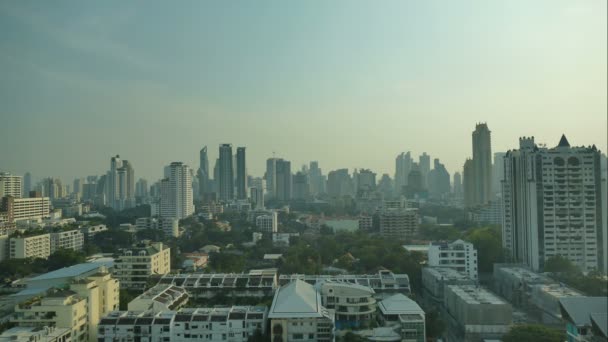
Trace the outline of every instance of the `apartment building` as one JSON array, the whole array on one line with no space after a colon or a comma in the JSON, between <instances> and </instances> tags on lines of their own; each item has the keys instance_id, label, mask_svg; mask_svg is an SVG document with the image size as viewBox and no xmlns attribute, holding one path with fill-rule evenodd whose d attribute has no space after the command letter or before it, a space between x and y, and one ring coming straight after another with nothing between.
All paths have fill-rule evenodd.
<instances>
[{"instance_id":1,"label":"apartment building","mask_svg":"<svg viewBox=\"0 0 608 342\"><path fill-rule=\"evenodd\" d=\"M121 288L134 289L145 289L147 283L150 276L167 274L171 271L170 258L170 248L163 245L163 242L152 242L146 241L129 248L121 250L119 255L114 262L113 276L119 280Z\"/></svg>"},{"instance_id":2,"label":"apartment building","mask_svg":"<svg viewBox=\"0 0 608 342\"><path fill-rule=\"evenodd\" d=\"M71 342L71 329L51 327L13 327L0 334L0 342L38 342L36 341L45 342Z\"/></svg>"},{"instance_id":3,"label":"apartment building","mask_svg":"<svg viewBox=\"0 0 608 342\"><path fill-rule=\"evenodd\" d=\"M321 295L317 292L313 286L301 280L297 279L278 289L275 294L268 316L271 321L270 329L272 341L298 342L305 341L331 342L334 341L334 325L335 319L333 310L329 310L322 305Z\"/></svg>"},{"instance_id":4,"label":"apartment building","mask_svg":"<svg viewBox=\"0 0 608 342\"><path fill-rule=\"evenodd\" d=\"M319 291L321 295L322 304L325 308L335 310L335 325L337 329L348 329L359 328L367 325L373 320L376 309L376 301L374 297L375 291L369 287L341 282L329 281L325 281L320 284Z\"/></svg>"},{"instance_id":5,"label":"apartment building","mask_svg":"<svg viewBox=\"0 0 608 342\"><path fill-rule=\"evenodd\" d=\"M36 258L40 258L47 259L51 253L51 249L50 234L42 234L40 235L17 237L13 237L9 239L9 258L13 259Z\"/></svg>"},{"instance_id":6,"label":"apartment building","mask_svg":"<svg viewBox=\"0 0 608 342\"><path fill-rule=\"evenodd\" d=\"M128 311L144 311L151 310L155 312L168 311L176 311L182 308L188 301L189 296L185 289L177 286L161 284L158 284L149 289L128 303Z\"/></svg>"},{"instance_id":7,"label":"apartment building","mask_svg":"<svg viewBox=\"0 0 608 342\"><path fill-rule=\"evenodd\" d=\"M473 244L459 239L451 243L443 242L434 242L429 245L428 254L428 266L435 267L442 267L455 269L457 271L465 274L474 280L478 278L478 264L477 251L474 247Z\"/></svg>"},{"instance_id":8,"label":"apartment building","mask_svg":"<svg viewBox=\"0 0 608 342\"><path fill-rule=\"evenodd\" d=\"M392 327L400 337L401 341L426 342L425 319L425 313L415 301L402 294L395 294L385 299L378 303L378 319L381 325L385 327Z\"/></svg>"},{"instance_id":9,"label":"apartment building","mask_svg":"<svg viewBox=\"0 0 608 342\"><path fill-rule=\"evenodd\" d=\"M4 212L10 222L29 221L27 220L39 222L44 218L48 217L50 213L50 199L46 197L17 198L9 196L7 197L2 197L2 202L0 206L0 212Z\"/></svg>"},{"instance_id":10,"label":"apartment building","mask_svg":"<svg viewBox=\"0 0 608 342\"><path fill-rule=\"evenodd\" d=\"M55 252L60 249L68 249L76 251L82 250L84 245L84 235L81 231L77 230L68 230L70 231L65 231L53 233L50 233L50 248L51 254Z\"/></svg>"},{"instance_id":11,"label":"apartment building","mask_svg":"<svg viewBox=\"0 0 608 342\"><path fill-rule=\"evenodd\" d=\"M265 334L268 312L268 307L250 306L234 306L223 308L199 308L183 309L179 311L164 311L160 312L150 311L141 312L125 311L113 312L102 319L98 330L99 334L98 341L112 342L117 341L170 341L174 342L203 341L217 342L221 341L240 342L247 342L251 336L255 335L257 331Z\"/></svg>"},{"instance_id":12,"label":"apartment building","mask_svg":"<svg viewBox=\"0 0 608 342\"><path fill-rule=\"evenodd\" d=\"M418 210L414 208L407 208L403 209L399 208L400 209L391 209L383 210L380 214L380 232L382 236L387 238L403 240L411 238L417 233L419 224Z\"/></svg>"}]
</instances>

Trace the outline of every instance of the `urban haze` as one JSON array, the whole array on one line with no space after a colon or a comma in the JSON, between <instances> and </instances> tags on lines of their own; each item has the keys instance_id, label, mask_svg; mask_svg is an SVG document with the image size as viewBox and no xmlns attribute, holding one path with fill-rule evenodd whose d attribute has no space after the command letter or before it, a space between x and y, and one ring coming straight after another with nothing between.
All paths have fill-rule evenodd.
<instances>
[{"instance_id":1,"label":"urban haze","mask_svg":"<svg viewBox=\"0 0 608 342\"><path fill-rule=\"evenodd\" d=\"M0 322L0 342L136 341L331 342L393 341L398 342L589 342L608 341L608 207L607 2L602 0L424 1L147 1L26 1L0 1Z\"/></svg>"}]
</instances>

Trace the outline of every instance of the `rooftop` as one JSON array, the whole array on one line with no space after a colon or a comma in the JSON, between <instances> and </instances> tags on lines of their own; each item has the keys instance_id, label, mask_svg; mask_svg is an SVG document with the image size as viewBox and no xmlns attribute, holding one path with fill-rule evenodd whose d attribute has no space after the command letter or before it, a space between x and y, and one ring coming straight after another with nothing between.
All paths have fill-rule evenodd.
<instances>
[{"instance_id":1,"label":"rooftop","mask_svg":"<svg viewBox=\"0 0 608 342\"><path fill-rule=\"evenodd\" d=\"M424 312L416 302L404 295L399 293L389 297L381 301L378 306L383 314L392 314L396 315L407 314L424 314Z\"/></svg>"},{"instance_id":2,"label":"rooftop","mask_svg":"<svg viewBox=\"0 0 608 342\"><path fill-rule=\"evenodd\" d=\"M269 318L292 318L296 317L303 318L320 318L327 315L322 312L325 310L321 305L320 296L312 285L300 280L296 280L278 289L273 300L269 315Z\"/></svg>"},{"instance_id":3,"label":"rooftop","mask_svg":"<svg viewBox=\"0 0 608 342\"><path fill-rule=\"evenodd\" d=\"M103 262L94 262L90 263L83 263L63 268L40 275L36 277L30 279L30 281L34 281L51 280L61 278L71 277L75 277L95 271L101 267L105 266Z\"/></svg>"},{"instance_id":4,"label":"rooftop","mask_svg":"<svg viewBox=\"0 0 608 342\"><path fill-rule=\"evenodd\" d=\"M439 280L448 281L460 280L465 281L471 281L469 277L463 273L459 272L455 269L444 267L426 267L422 269L426 272L430 274L435 278Z\"/></svg>"},{"instance_id":5,"label":"rooftop","mask_svg":"<svg viewBox=\"0 0 608 342\"><path fill-rule=\"evenodd\" d=\"M577 326L591 326L591 314L606 314L608 311L608 297L589 297L581 296L579 297L566 297L560 299L560 308L562 312L562 317L570 321Z\"/></svg>"},{"instance_id":6,"label":"rooftop","mask_svg":"<svg viewBox=\"0 0 608 342\"><path fill-rule=\"evenodd\" d=\"M474 285L448 285L447 289L448 288L464 301L468 304L490 304L495 305L508 304L496 295L489 291L481 287Z\"/></svg>"}]
</instances>

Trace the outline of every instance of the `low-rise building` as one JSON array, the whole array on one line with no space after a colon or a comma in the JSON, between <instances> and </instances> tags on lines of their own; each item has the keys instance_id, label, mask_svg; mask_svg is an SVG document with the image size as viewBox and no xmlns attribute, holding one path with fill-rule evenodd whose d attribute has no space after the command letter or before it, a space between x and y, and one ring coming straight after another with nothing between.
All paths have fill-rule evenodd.
<instances>
[{"instance_id":1,"label":"low-rise building","mask_svg":"<svg viewBox=\"0 0 608 342\"><path fill-rule=\"evenodd\" d=\"M276 211L272 211L267 214L258 216L257 216L255 220L256 226L260 231L267 233L278 233L278 215Z\"/></svg>"},{"instance_id":2,"label":"low-rise building","mask_svg":"<svg viewBox=\"0 0 608 342\"><path fill-rule=\"evenodd\" d=\"M161 217L157 218L153 217L142 217L136 219L136 230L144 230L148 229L157 230L162 230L166 236L173 237L179 237L179 221L177 218L169 217Z\"/></svg>"},{"instance_id":3,"label":"low-rise building","mask_svg":"<svg viewBox=\"0 0 608 342\"><path fill-rule=\"evenodd\" d=\"M407 274L396 274L387 270L380 270L377 274L363 275L344 274L330 275L305 275L301 274L281 275L279 278L279 285L282 286L288 284L297 279L302 280L310 284L315 285L324 281L341 282L352 284L361 285L373 289L376 297L378 298L382 297L386 294L401 293L409 295L411 292L409 277Z\"/></svg>"},{"instance_id":4,"label":"low-rise building","mask_svg":"<svg viewBox=\"0 0 608 342\"><path fill-rule=\"evenodd\" d=\"M298 237L301 235L298 233L273 233L272 236L273 245L275 246L282 247L289 247L290 243L290 238L294 237Z\"/></svg>"},{"instance_id":5,"label":"low-rise building","mask_svg":"<svg viewBox=\"0 0 608 342\"><path fill-rule=\"evenodd\" d=\"M409 341L426 342L425 319L425 313L415 301L402 294L395 294L385 299L378 303L379 314L378 317L382 326L394 328L397 333L401 337L400 341Z\"/></svg>"},{"instance_id":6,"label":"low-rise building","mask_svg":"<svg viewBox=\"0 0 608 342\"><path fill-rule=\"evenodd\" d=\"M329 342L334 341L334 317L333 310L329 310L322 305L321 296L312 285L297 279L283 286L276 291L268 316L271 322L270 328L271 340L276 341L294 342L297 341L310 341Z\"/></svg>"},{"instance_id":7,"label":"low-rise building","mask_svg":"<svg viewBox=\"0 0 608 342\"><path fill-rule=\"evenodd\" d=\"M478 264L477 251L474 247L473 244L459 239L451 243L443 242L434 242L429 245L428 254L428 265L432 267L440 267L451 268L465 274L470 278L474 280L478 278Z\"/></svg>"},{"instance_id":8,"label":"low-rise building","mask_svg":"<svg viewBox=\"0 0 608 342\"><path fill-rule=\"evenodd\" d=\"M85 298L79 296L76 292L68 290L51 290L43 297L35 297L28 300L15 306L15 311L11 318L11 322L23 327L37 327L54 326L58 328L66 328L71 330L71 340L76 341L84 341L89 339L87 302Z\"/></svg>"},{"instance_id":9,"label":"low-rise building","mask_svg":"<svg viewBox=\"0 0 608 342\"><path fill-rule=\"evenodd\" d=\"M253 297L260 298L273 296L278 284L276 269L265 269L261 270L251 270L247 273L194 273L168 274L164 276L159 280L159 284L163 284L172 285L185 288L192 298L212 298L220 293L233 297Z\"/></svg>"},{"instance_id":10,"label":"low-rise building","mask_svg":"<svg viewBox=\"0 0 608 342\"><path fill-rule=\"evenodd\" d=\"M9 256L11 259L40 258L47 259L51 253L51 249L50 234L40 234L40 235L13 237L9 238Z\"/></svg>"},{"instance_id":11,"label":"low-rise building","mask_svg":"<svg viewBox=\"0 0 608 342\"><path fill-rule=\"evenodd\" d=\"M84 245L84 234L78 230L69 230L60 232L50 233L50 240L51 244L50 249L51 254L55 252L60 249L68 249L76 251L82 250Z\"/></svg>"},{"instance_id":12,"label":"low-rise building","mask_svg":"<svg viewBox=\"0 0 608 342\"><path fill-rule=\"evenodd\" d=\"M99 224L97 225L87 225L83 227L80 228L80 230L83 234L86 241L89 241L93 239L93 237L99 233L109 230L108 229L105 224Z\"/></svg>"},{"instance_id":13,"label":"low-rise building","mask_svg":"<svg viewBox=\"0 0 608 342\"><path fill-rule=\"evenodd\" d=\"M179 311L164 311L160 312L148 311L143 312L121 311L113 312L102 319L99 325L99 334L98 341L170 341L174 342L203 341L217 342L222 341L245 342L257 332L265 333L268 313L268 307L250 306L233 306L224 308L199 308L183 309Z\"/></svg>"},{"instance_id":14,"label":"low-rise building","mask_svg":"<svg viewBox=\"0 0 608 342\"><path fill-rule=\"evenodd\" d=\"M399 208L397 209L389 209L383 210L380 214L380 232L383 237L394 239L403 240L410 239L417 234L419 223L418 210L415 208Z\"/></svg>"},{"instance_id":15,"label":"low-rise building","mask_svg":"<svg viewBox=\"0 0 608 342\"><path fill-rule=\"evenodd\" d=\"M547 325L551 324L561 326L563 322L559 306L559 303L562 298L571 297L578 297L583 296L583 294L562 284L553 284L533 285L530 298L534 308L533 312L536 312L539 319L543 324Z\"/></svg>"},{"instance_id":16,"label":"low-rise building","mask_svg":"<svg viewBox=\"0 0 608 342\"><path fill-rule=\"evenodd\" d=\"M206 253L199 252L197 253L182 253L181 255L184 259L183 264L182 262L182 267L187 270L194 271L205 268L207 265L210 256Z\"/></svg>"},{"instance_id":17,"label":"low-rise building","mask_svg":"<svg viewBox=\"0 0 608 342\"><path fill-rule=\"evenodd\" d=\"M448 336L448 340L463 341L479 341L485 339L500 339L504 334L508 332L512 323L512 309L511 305L484 288L474 285L446 285L445 290L444 303L447 314L446 321Z\"/></svg>"},{"instance_id":18,"label":"low-rise building","mask_svg":"<svg viewBox=\"0 0 608 342\"><path fill-rule=\"evenodd\" d=\"M541 274L539 274L520 264L495 264L493 272L494 283L494 287L498 294L506 299L515 306L520 307L525 309L530 307L531 302L532 290L534 286L538 285L555 284L555 281Z\"/></svg>"},{"instance_id":19,"label":"low-rise building","mask_svg":"<svg viewBox=\"0 0 608 342\"><path fill-rule=\"evenodd\" d=\"M474 281L465 274L457 271L451 268L442 268L426 267L422 269L422 274L423 296L425 308L438 308L443 305L444 301L445 286L450 285L475 285Z\"/></svg>"},{"instance_id":20,"label":"low-rise building","mask_svg":"<svg viewBox=\"0 0 608 342\"><path fill-rule=\"evenodd\" d=\"M121 250L119 255L114 262L113 276L120 281L121 288L134 289L144 289L150 276L167 274L171 271L170 256L170 248L163 245L163 242L143 242L130 248Z\"/></svg>"},{"instance_id":21,"label":"low-rise building","mask_svg":"<svg viewBox=\"0 0 608 342\"><path fill-rule=\"evenodd\" d=\"M0 342L71 342L71 329L65 328L59 328L50 326L48 327L14 327L7 330L0 334Z\"/></svg>"},{"instance_id":22,"label":"low-rise building","mask_svg":"<svg viewBox=\"0 0 608 342\"><path fill-rule=\"evenodd\" d=\"M374 290L369 287L360 285L342 282L328 281L324 281L318 286L324 308L335 310L335 325L337 329L348 329L365 327L374 319L374 315L376 311L376 301L374 297Z\"/></svg>"},{"instance_id":23,"label":"low-rise building","mask_svg":"<svg viewBox=\"0 0 608 342\"><path fill-rule=\"evenodd\" d=\"M151 310L156 312L167 311L176 311L182 308L188 301L189 296L185 289L177 286L162 284L158 284L149 289L128 303L128 311L144 311Z\"/></svg>"},{"instance_id":24,"label":"low-rise building","mask_svg":"<svg viewBox=\"0 0 608 342\"><path fill-rule=\"evenodd\" d=\"M358 228L360 231L367 232L371 231L373 227L373 220L372 216L365 215L361 215L358 219Z\"/></svg>"},{"instance_id":25,"label":"low-rise building","mask_svg":"<svg viewBox=\"0 0 608 342\"><path fill-rule=\"evenodd\" d=\"M579 297L569 297L560 299L559 304L561 315L566 322L566 336L568 342L606 341L601 337L606 335L608 316L608 297L589 297L581 296Z\"/></svg>"}]
</instances>

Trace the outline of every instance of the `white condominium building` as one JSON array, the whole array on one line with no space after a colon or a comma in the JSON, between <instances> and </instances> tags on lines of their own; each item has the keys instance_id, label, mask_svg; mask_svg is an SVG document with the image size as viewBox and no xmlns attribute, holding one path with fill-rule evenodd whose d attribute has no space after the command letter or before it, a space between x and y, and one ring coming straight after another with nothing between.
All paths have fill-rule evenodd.
<instances>
[{"instance_id":1,"label":"white condominium building","mask_svg":"<svg viewBox=\"0 0 608 342\"><path fill-rule=\"evenodd\" d=\"M176 311L182 308L187 303L189 296L186 290L183 288L171 285L162 284L158 284L149 289L128 303L128 311L144 311L151 310L155 312L168 311Z\"/></svg>"},{"instance_id":2,"label":"white condominium building","mask_svg":"<svg viewBox=\"0 0 608 342\"><path fill-rule=\"evenodd\" d=\"M517 261L524 263L536 271L543 270L546 261L552 257L560 255L568 259L584 271L599 270L607 271L606 252L606 237L608 233L606 213L605 176L601 172L601 156L596 147L571 147L564 135L557 146L553 148L538 147L532 138L520 138L520 150L513 150L506 153L502 189L504 205L503 226L503 245Z\"/></svg>"},{"instance_id":3,"label":"white condominium building","mask_svg":"<svg viewBox=\"0 0 608 342\"><path fill-rule=\"evenodd\" d=\"M276 211L272 211L265 215L257 216L255 220L257 228L261 231L267 233L278 233L278 215Z\"/></svg>"},{"instance_id":4,"label":"white condominium building","mask_svg":"<svg viewBox=\"0 0 608 342\"><path fill-rule=\"evenodd\" d=\"M161 191L160 210L160 216L165 217L181 219L188 217L194 213L192 182L190 168L186 165L180 162L173 162L168 167L168 177L162 180L160 184Z\"/></svg>"},{"instance_id":5,"label":"white condominium building","mask_svg":"<svg viewBox=\"0 0 608 342\"><path fill-rule=\"evenodd\" d=\"M366 326L374 319L374 315L376 311L376 301L374 297L375 292L370 287L343 282L329 281L325 281L320 284L319 289L321 296L323 306L327 308L335 311L335 325L337 329L354 329Z\"/></svg>"},{"instance_id":6,"label":"white condominium building","mask_svg":"<svg viewBox=\"0 0 608 342\"><path fill-rule=\"evenodd\" d=\"M409 341L426 342L425 321L425 313L415 301L402 294L396 294L381 301L378 305L379 313L378 317L382 326L393 328L401 338L401 341Z\"/></svg>"},{"instance_id":7,"label":"white condominium building","mask_svg":"<svg viewBox=\"0 0 608 342\"><path fill-rule=\"evenodd\" d=\"M54 342L71 342L71 329L64 328L48 327L39 328L37 327L13 327L0 334L0 342L31 342L35 341Z\"/></svg>"},{"instance_id":8,"label":"white condominium building","mask_svg":"<svg viewBox=\"0 0 608 342\"><path fill-rule=\"evenodd\" d=\"M465 274L471 279L476 280L478 277L478 263L477 252L472 243L466 242L462 240L457 240L451 243L443 242L436 242L430 243L428 251L428 266L437 267L451 268L457 271Z\"/></svg>"},{"instance_id":9,"label":"white condominium building","mask_svg":"<svg viewBox=\"0 0 608 342\"><path fill-rule=\"evenodd\" d=\"M322 305L321 296L312 285L300 280L296 280L280 288L276 291L268 317L271 321L270 330L272 341L283 341L287 342L300 341L312 341L327 342L334 341L334 315L333 310L329 310Z\"/></svg>"},{"instance_id":10,"label":"white condominium building","mask_svg":"<svg viewBox=\"0 0 608 342\"><path fill-rule=\"evenodd\" d=\"M38 235L21 237L12 237L9 241L9 259L40 258L46 259L51 253L51 249L50 234L42 234Z\"/></svg>"},{"instance_id":11,"label":"white condominium building","mask_svg":"<svg viewBox=\"0 0 608 342\"><path fill-rule=\"evenodd\" d=\"M160 312L148 311L144 312L122 311L112 312L101 320L98 331L99 331L98 341L168 341L177 342L200 341L220 342L221 341L246 342L259 331L264 334L266 326L268 311L267 307L249 306L234 306L223 308L201 308L183 309L179 311L164 311Z\"/></svg>"},{"instance_id":12,"label":"white condominium building","mask_svg":"<svg viewBox=\"0 0 608 342\"><path fill-rule=\"evenodd\" d=\"M76 251L82 250L84 245L84 234L78 230L69 230L71 231L66 231L54 233L50 233L51 249L51 254L55 252L60 249L68 249Z\"/></svg>"},{"instance_id":13,"label":"white condominium building","mask_svg":"<svg viewBox=\"0 0 608 342\"><path fill-rule=\"evenodd\" d=\"M128 249L123 249L115 260L113 271L113 276L119 280L122 288L137 289L145 289L149 277L153 275L163 275L171 272L170 261L170 248L163 245L161 241L153 243L143 243Z\"/></svg>"},{"instance_id":14,"label":"white condominium building","mask_svg":"<svg viewBox=\"0 0 608 342\"><path fill-rule=\"evenodd\" d=\"M7 196L11 196L17 198L22 198L22 176L15 176L8 173L0 172L0 198Z\"/></svg>"}]
</instances>

